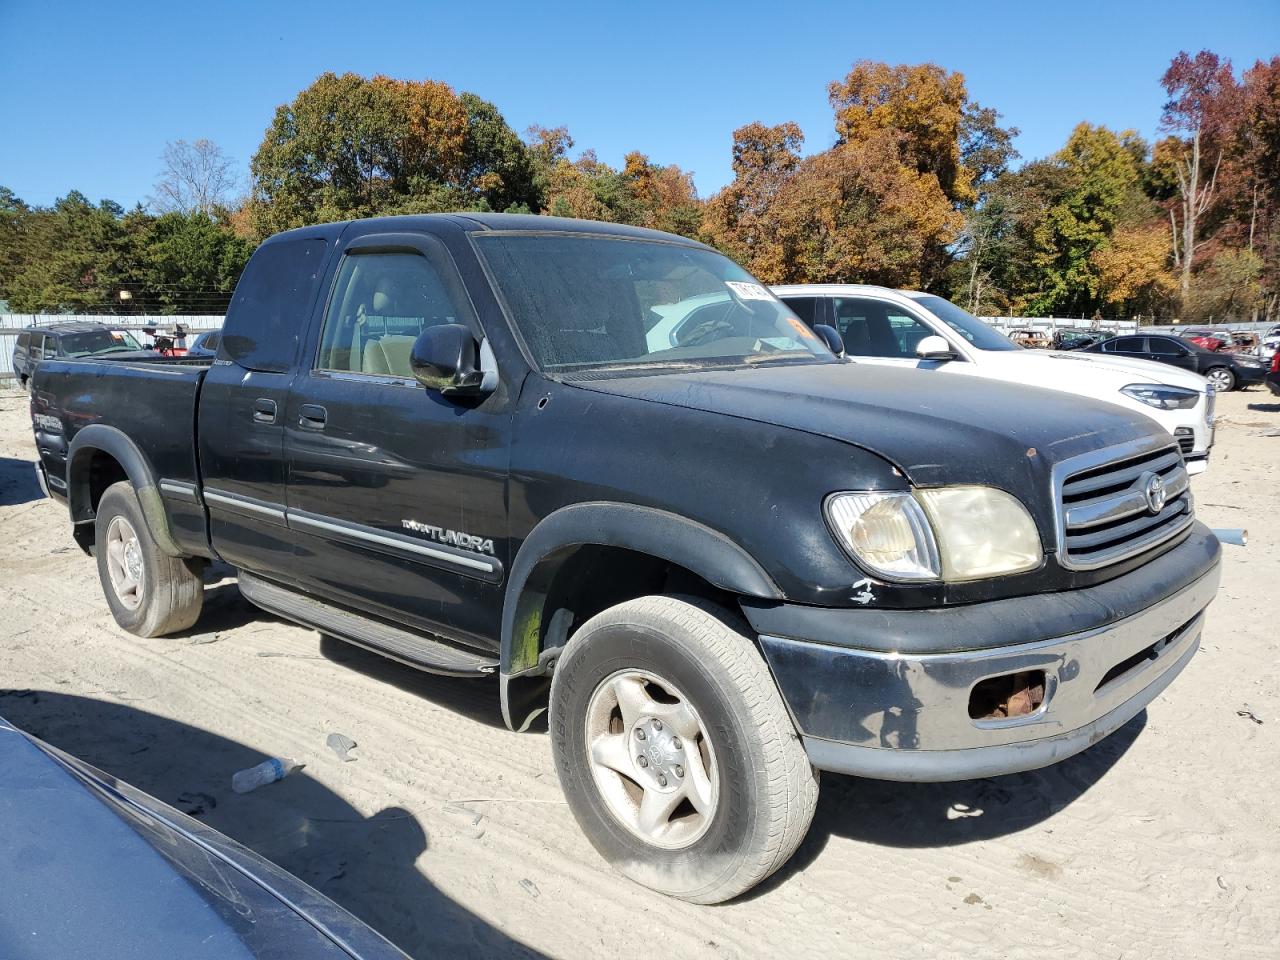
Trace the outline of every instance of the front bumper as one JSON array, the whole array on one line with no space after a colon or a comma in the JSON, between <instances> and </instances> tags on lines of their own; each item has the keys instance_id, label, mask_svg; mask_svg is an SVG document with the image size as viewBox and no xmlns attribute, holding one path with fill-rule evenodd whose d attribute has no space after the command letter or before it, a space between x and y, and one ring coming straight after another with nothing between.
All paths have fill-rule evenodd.
<instances>
[{"instance_id":1,"label":"front bumper","mask_svg":"<svg viewBox=\"0 0 1280 960\"><path fill-rule=\"evenodd\" d=\"M760 635L760 643L816 768L888 780L941 781L991 776L1046 766L1085 749L1131 720L1173 680L1198 649L1205 611L1218 588L1220 547L1207 529L1197 523L1190 538L1165 555L1124 576L1095 587L931 611L855 611L877 615L869 649L781 635L786 616L746 609L749 619L767 622L775 631ZM976 683L987 678L1038 670L1045 673L1045 702L1031 715L996 720L970 718L969 697ZM886 650L884 641L900 630L893 621L905 617L906 629L927 624L923 650L914 641ZM813 626L813 609L796 621ZM1045 632L1068 624L1069 632Z\"/></svg>"},{"instance_id":2,"label":"front bumper","mask_svg":"<svg viewBox=\"0 0 1280 960\"><path fill-rule=\"evenodd\" d=\"M1251 386L1263 383L1267 376L1268 370L1266 366L1248 366L1238 363L1235 372L1238 387Z\"/></svg>"}]
</instances>

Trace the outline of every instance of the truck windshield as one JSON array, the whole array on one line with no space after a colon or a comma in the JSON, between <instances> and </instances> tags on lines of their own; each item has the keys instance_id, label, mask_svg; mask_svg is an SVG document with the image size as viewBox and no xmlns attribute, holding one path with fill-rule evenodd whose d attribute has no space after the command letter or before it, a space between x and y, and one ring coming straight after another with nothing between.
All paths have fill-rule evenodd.
<instances>
[{"instance_id":1,"label":"truck windshield","mask_svg":"<svg viewBox=\"0 0 1280 960\"><path fill-rule=\"evenodd\" d=\"M141 349L136 340L127 332L104 330L97 330L74 334L64 334L60 339L63 354L68 357L81 357L119 351L132 351Z\"/></svg>"},{"instance_id":2,"label":"truck windshield","mask_svg":"<svg viewBox=\"0 0 1280 960\"><path fill-rule=\"evenodd\" d=\"M531 233L496 233L477 236L477 245L489 266L522 338L543 372L571 374L578 371L686 369L779 362L827 363L836 361L824 344L782 303L736 264L713 251L672 243L591 236L572 236Z\"/></svg>"},{"instance_id":3,"label":"truck windshield","mask_svg":"<svg viewBox=\"0 0 1280 960\"><path fill-rule=\"evenodd\" d=\"M1018 350L1023 349L998 331L954 304L938 296L928 295L914 298L917 303L931 312L978 349L995 351L1004 350Z\"/></svg>"}]
</instances>

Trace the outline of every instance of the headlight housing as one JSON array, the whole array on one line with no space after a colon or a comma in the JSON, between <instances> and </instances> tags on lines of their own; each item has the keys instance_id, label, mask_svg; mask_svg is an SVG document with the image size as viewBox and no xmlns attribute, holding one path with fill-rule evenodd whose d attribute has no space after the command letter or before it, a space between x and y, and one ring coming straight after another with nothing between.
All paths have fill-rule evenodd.
<instances>
[{"instance_id":1,"label":"headlight housing","mask_svg":"<svg viewBox=\"0 0 1280 960\"><path fill-rule=\"evenodd\" d=\"M866 568L888 580L901 581L935 581L941 576L941 565L936 540L922 507L907 491L838 493L828 498L826 508L829 524L844 547Z\"/></svg>"},{"instance_id":2,"label":"headlight housing","mask_svg":"<svg viewBox=\"0 0 1280 960\"><path fill-rule=\"evenodd\" d=\"M886 580L905 582L974 580L1032 570L1041 564L1043 555L1038 533L1030 515L1016 497L995 488L974 485L906 491L835 493L826 502L827 519L837 539L859 564Z\"/></svg>"},{"instance_id":3,"label":"headlight housing","mask_svg":"<svg viewBox=\"0 0 1280 960\"><path fill-rule=\"evenodd\" d=\"M995 488L975 485L916 490L916 497L924 506L941 546L942 576L946 581L965 581L1024 572L1038 567L1044 558L1041 543L1033 520L1023 504L1011 494Z\"/></svg>"},{"instance_id":4,"label":"headlight housing","mask_svg":"<svg viewBox=\"0 0 1280 960\"><path fill-rule=\"evenodd\" d=\"M1158 384L1131 384L1121 388L1120 392L1145 404L1164 410L1195 408L1201 393L1194 389Z\"/></svg>"}]
</instances>

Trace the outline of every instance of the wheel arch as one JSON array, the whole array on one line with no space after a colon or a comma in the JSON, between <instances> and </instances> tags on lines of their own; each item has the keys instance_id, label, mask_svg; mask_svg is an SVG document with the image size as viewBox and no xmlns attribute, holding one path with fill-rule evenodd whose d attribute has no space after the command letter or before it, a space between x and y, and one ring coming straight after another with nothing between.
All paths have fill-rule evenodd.
<instances>
[{"instance_id":1,"label":"wheel arch","mask_svg":"<svg viewBox=\"0 0 1280 960\"><path fill-rule=\"evenodd\" d=\"M123 479L131 484L137 496L148 530L160 551L172 557L186 556L173 538L153 467L135 443L119 429L103 424L91 424L78 431L69 445L67 459L67 488L68 506L77 542L87 551L94 541L97 506L103 492L113 482Z\"/></svg>"},{"instance_id":2,"label":"wheel arch","mask_svg":"<svg viewBox=\"0 0 1280 960\"><path fill-rule=\"evenodd\" d=\"M523 729L545 702L546 658L567 643L573 625L557 606L557 598L566 588L565 579L575 577L574 563L605 555L615 562L628 562L638 571L662 569L697 578L710 589L729 595L782 600L783 594L763 567L737 543L710 527L666 511L630 504L598 501L571 505L557 510L540 522L522 543L510 571L504 596L500 656L501 699L504 718L511 729ZM609 598L611 603L634 598L634 594Z\"/></svg>"}]
</instances>

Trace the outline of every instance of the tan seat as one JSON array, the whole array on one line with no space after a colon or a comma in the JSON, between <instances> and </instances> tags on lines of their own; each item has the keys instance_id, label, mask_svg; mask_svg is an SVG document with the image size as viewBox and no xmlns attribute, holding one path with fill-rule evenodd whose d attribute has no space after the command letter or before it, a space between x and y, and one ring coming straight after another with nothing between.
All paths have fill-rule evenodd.
<instances>
[{"instance_id":1,"label":"tan seat","mask_svg":"<svg viewBox=\"0 0 1280 960\"><path fill-rule=\"evenodd\" d=\"M388 335L377 339L368 341L363 348L362 364L361 368L363 373L412 377L410 358L415 337L402 335Z\"/></svg>"}]
</instances>

